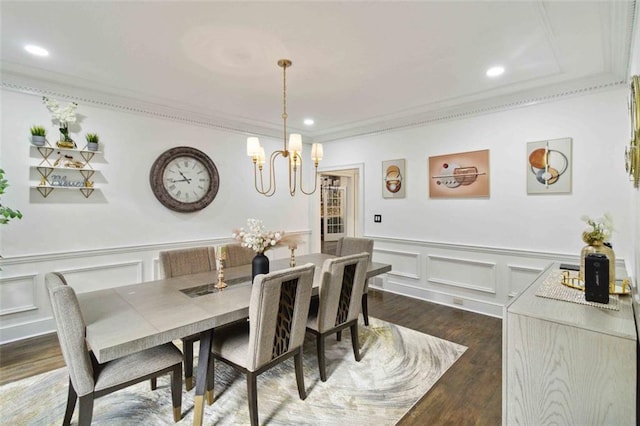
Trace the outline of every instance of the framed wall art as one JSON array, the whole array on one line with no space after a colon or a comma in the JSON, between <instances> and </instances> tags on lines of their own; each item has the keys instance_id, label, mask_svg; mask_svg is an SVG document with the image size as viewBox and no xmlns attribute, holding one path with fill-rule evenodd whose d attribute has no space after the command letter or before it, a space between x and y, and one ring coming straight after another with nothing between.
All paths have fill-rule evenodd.
<instances>
[{"instance_id":1,"label":"framed wall art","mask_svg":"<svg viewBox=\"0 0 640 426\"><path fill-rule=\"evenodd\" d=\"M560 193L570 193L572 182L572 138L563 138L559 139L531 142L527 142L527 194L533 194Z\"/></svg>"},{"instance_id":2,"label":"framed wall art","mask_svg":"<svg viewBox=\"0 0 640 426\"><path fill-rule=\"evenodd\" d=\"M405 167L405 159L394 160L384 161L382 165L383 185L382 186L383 198L404 198L406 190Z\"/></svg>"},{"instance_id":3,"label":"framed wall art","mask_svg":"<svg viewBox=\"0 0 640 426\"><path fill-rule=\"evenodd\" d=\"M458 198L489 197L489 150L475 151L429 157L429 198Z\"/></svg>"}]
</instances>

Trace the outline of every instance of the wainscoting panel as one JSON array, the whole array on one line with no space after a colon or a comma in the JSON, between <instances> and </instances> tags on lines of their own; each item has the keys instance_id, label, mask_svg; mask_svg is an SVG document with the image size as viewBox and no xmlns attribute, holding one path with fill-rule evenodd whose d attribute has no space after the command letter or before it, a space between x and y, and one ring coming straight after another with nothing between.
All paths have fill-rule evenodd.
<instances>
[{"instance_id":1,"label":"wainscoting panel","mask_svg":"<svg viewBox=\"0 0 640 426\"><path fill-rule=\"evenodd\" d=\"M369 282L370 288L396 293L461 309L502 318L504 305L516 294L533 281L540 271L553 262L579 263L579 253L571 254L540 252L527 250L477 246L366 235L365 237L374 239L374 261L392 263L392 271ZM617 267L623 267L624 263L622 259L617 259ZM412 259L418 264L415 265L407 259Z\"/></svg>"},{"instance_id":2,"label":"wainscoting panel","mask_svg":"<svg viewBox=\"0 0 640 426\"><path fill-rule=\"evenodd\" d=\"M143 281L143 262L139 260L137 261L116 263L104 265L98 265L74 269L67 269L58 271L64 275L68 283L75 289L77 293L81 293L98 290L128 285L138 283Z\"/></svg>"},{"instance_id":3,"label":"wainscoting panel","mask_svg":"<svg viewBox=\"0 0 640 426\"><path fill-rule=\"evenodd\" d=\"M377 249L374 247L373 259L377 262L393 264L393 270L388 274L392 275L419 280L421 278L420 257L420 253L397 250L385 249Z\"/></svg>"},{"instance_id":4,"label":"wainscoting panel","mask_svg":"<svg viewBox=\"0 0 640 426\"><path fill-rule=\"evenodd\" d=\"M79 293L122 286L160 278L159 257L160 251L206 246L217 246L234 242L230 237L212 239L104 248L71 252L56 252L0 258L0 265L2 269L0 280L0 344L49 333L55 330L44 279L46 273L54 271L61 272L70 285ZM290 231L287 234L298 238L300 248L297 254L306 254L310 243L310 231ZM288 257L290 251L285 247L270 250L269 257L274 259Z\"/></svg>"},{"instance_id":5,"label":"wainscoting panel","mask_svg":"<svg viewBox=\"0 0 640 426\"><path fill-rule=\"evenodd\" d=\"M427 280L428 282L494 294L496 293L496 263L451 257L427 255Z\"/></svg>"},{"instance_id":6,"label":"wainscoting panel","mask_svg":"<svg viewBox=\"0 0 640 426\"><path fill-rule=\"evenodd\" d=\"M36 295L37 283L37 274L24 275L5 278L0 278L0 316L18 313L37 309Z\"/></svg>"},{"instance_id":7,"label":"wainscoting panel","mask_svg":"<svg viewBox=\"0 0 640 426\"><path fill-rule=\"evenodd\" d=\"M508 288L508 297L513 298L518 294L528 285L535 280L535 279L543 270L543 268L537 268L507 264L509 272L509 278L507 282Z\"/></svg>"}]
</instances>

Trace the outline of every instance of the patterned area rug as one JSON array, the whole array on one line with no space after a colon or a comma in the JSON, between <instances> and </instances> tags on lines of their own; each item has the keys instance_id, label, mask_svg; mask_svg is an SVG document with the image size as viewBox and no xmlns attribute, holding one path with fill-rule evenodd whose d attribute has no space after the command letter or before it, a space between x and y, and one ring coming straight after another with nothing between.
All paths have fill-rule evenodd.
<instances>
[{"instance_id":1,"label":"patterned area rug","mask_svg":"<svg viewBox=\"0 0 640 426\"><path fill-rule=\"evenodd\" d=\"M303 401L298 397L292 358L258 377L258 396L259 420L261 424L333 425L339 423L347 425L394 425L417 402L464 352L466 347L373 318L370 327L359 326L359 334L362 359L360 363L354 361L348 329L344 332L341 343L332 338L327 338L327 382L320 382L317 363L314 336L307 335L304 348L304 370L307 399ZM66 400L68 375L65 368L56 370L0 387L0 425L59 425L63 417ZM168 374L158 380L158 390L151 392L148 381L97 399L94 406L93 425L173 425ZM215 373L215 403L205 407L204 423L208 425L233 425L249 423L245 377L218 361ZM178 424L192 424L194 390L183 393L182 419ZM77 406L71 424L77 424Z\"/></svg>"}]
</instances>

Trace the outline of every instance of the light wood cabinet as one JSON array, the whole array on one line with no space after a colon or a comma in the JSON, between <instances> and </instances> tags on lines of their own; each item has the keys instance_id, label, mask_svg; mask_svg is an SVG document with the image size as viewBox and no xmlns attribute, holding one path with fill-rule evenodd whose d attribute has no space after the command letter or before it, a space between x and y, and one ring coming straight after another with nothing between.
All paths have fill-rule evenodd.
<instances>
[{"instance_id":1,"label":"light wood cabinet","mask_svg":"<svg viewBox=\"0 0 640 426\"><path fill-rule=\"evenodd\" d=\"M545 278L560 266L555 262L539 275L537 279L505 308L503 324L503 425L636 425L637 336L630 296L620 296L618 311L540 297L534 295Z\"/></svg>"}]
</instances>

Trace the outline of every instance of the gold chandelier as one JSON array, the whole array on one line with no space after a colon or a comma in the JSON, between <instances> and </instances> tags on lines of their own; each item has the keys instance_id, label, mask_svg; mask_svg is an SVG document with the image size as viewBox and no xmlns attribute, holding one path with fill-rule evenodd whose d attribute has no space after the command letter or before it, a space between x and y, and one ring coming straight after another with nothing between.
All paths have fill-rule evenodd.
<instances>
[{"instance_id":1,"label":"gold chandelier","mask_svg":"<svg viewBox=\"0 0 640 426\"><path fill-rule=\"evenodd\" d=\"M313 143L311 151L311 158L314 163L315 170L314 175L314 185L313 190L309 192L305 191L302 185L302 139L300 134L293 133L289 135L289 142L287 145L287 131L286 76L286 69L292 66L291 60L287 59L282 59L277 62L278 66L283 67L283 111L282 115L283 123L283 149L274 151L270 156L269 165L269 182L267 190L264 188L263 167L266 161L264 148L261 146L257 137L249 137L247 140L247 155L251 157L254 165L254 182L255 188L259 193L268 197L272 196L276 191L275 172L275 160L279 155L288 160L288 168L289 190L291 196L295 195L298 185L301 192L307 195L313 194L317 188L317 172L318 164L323 156L323 149L322 145L318 143ZM258 186L258 178L260 182Z\"/></svg>"}]
</instances>

